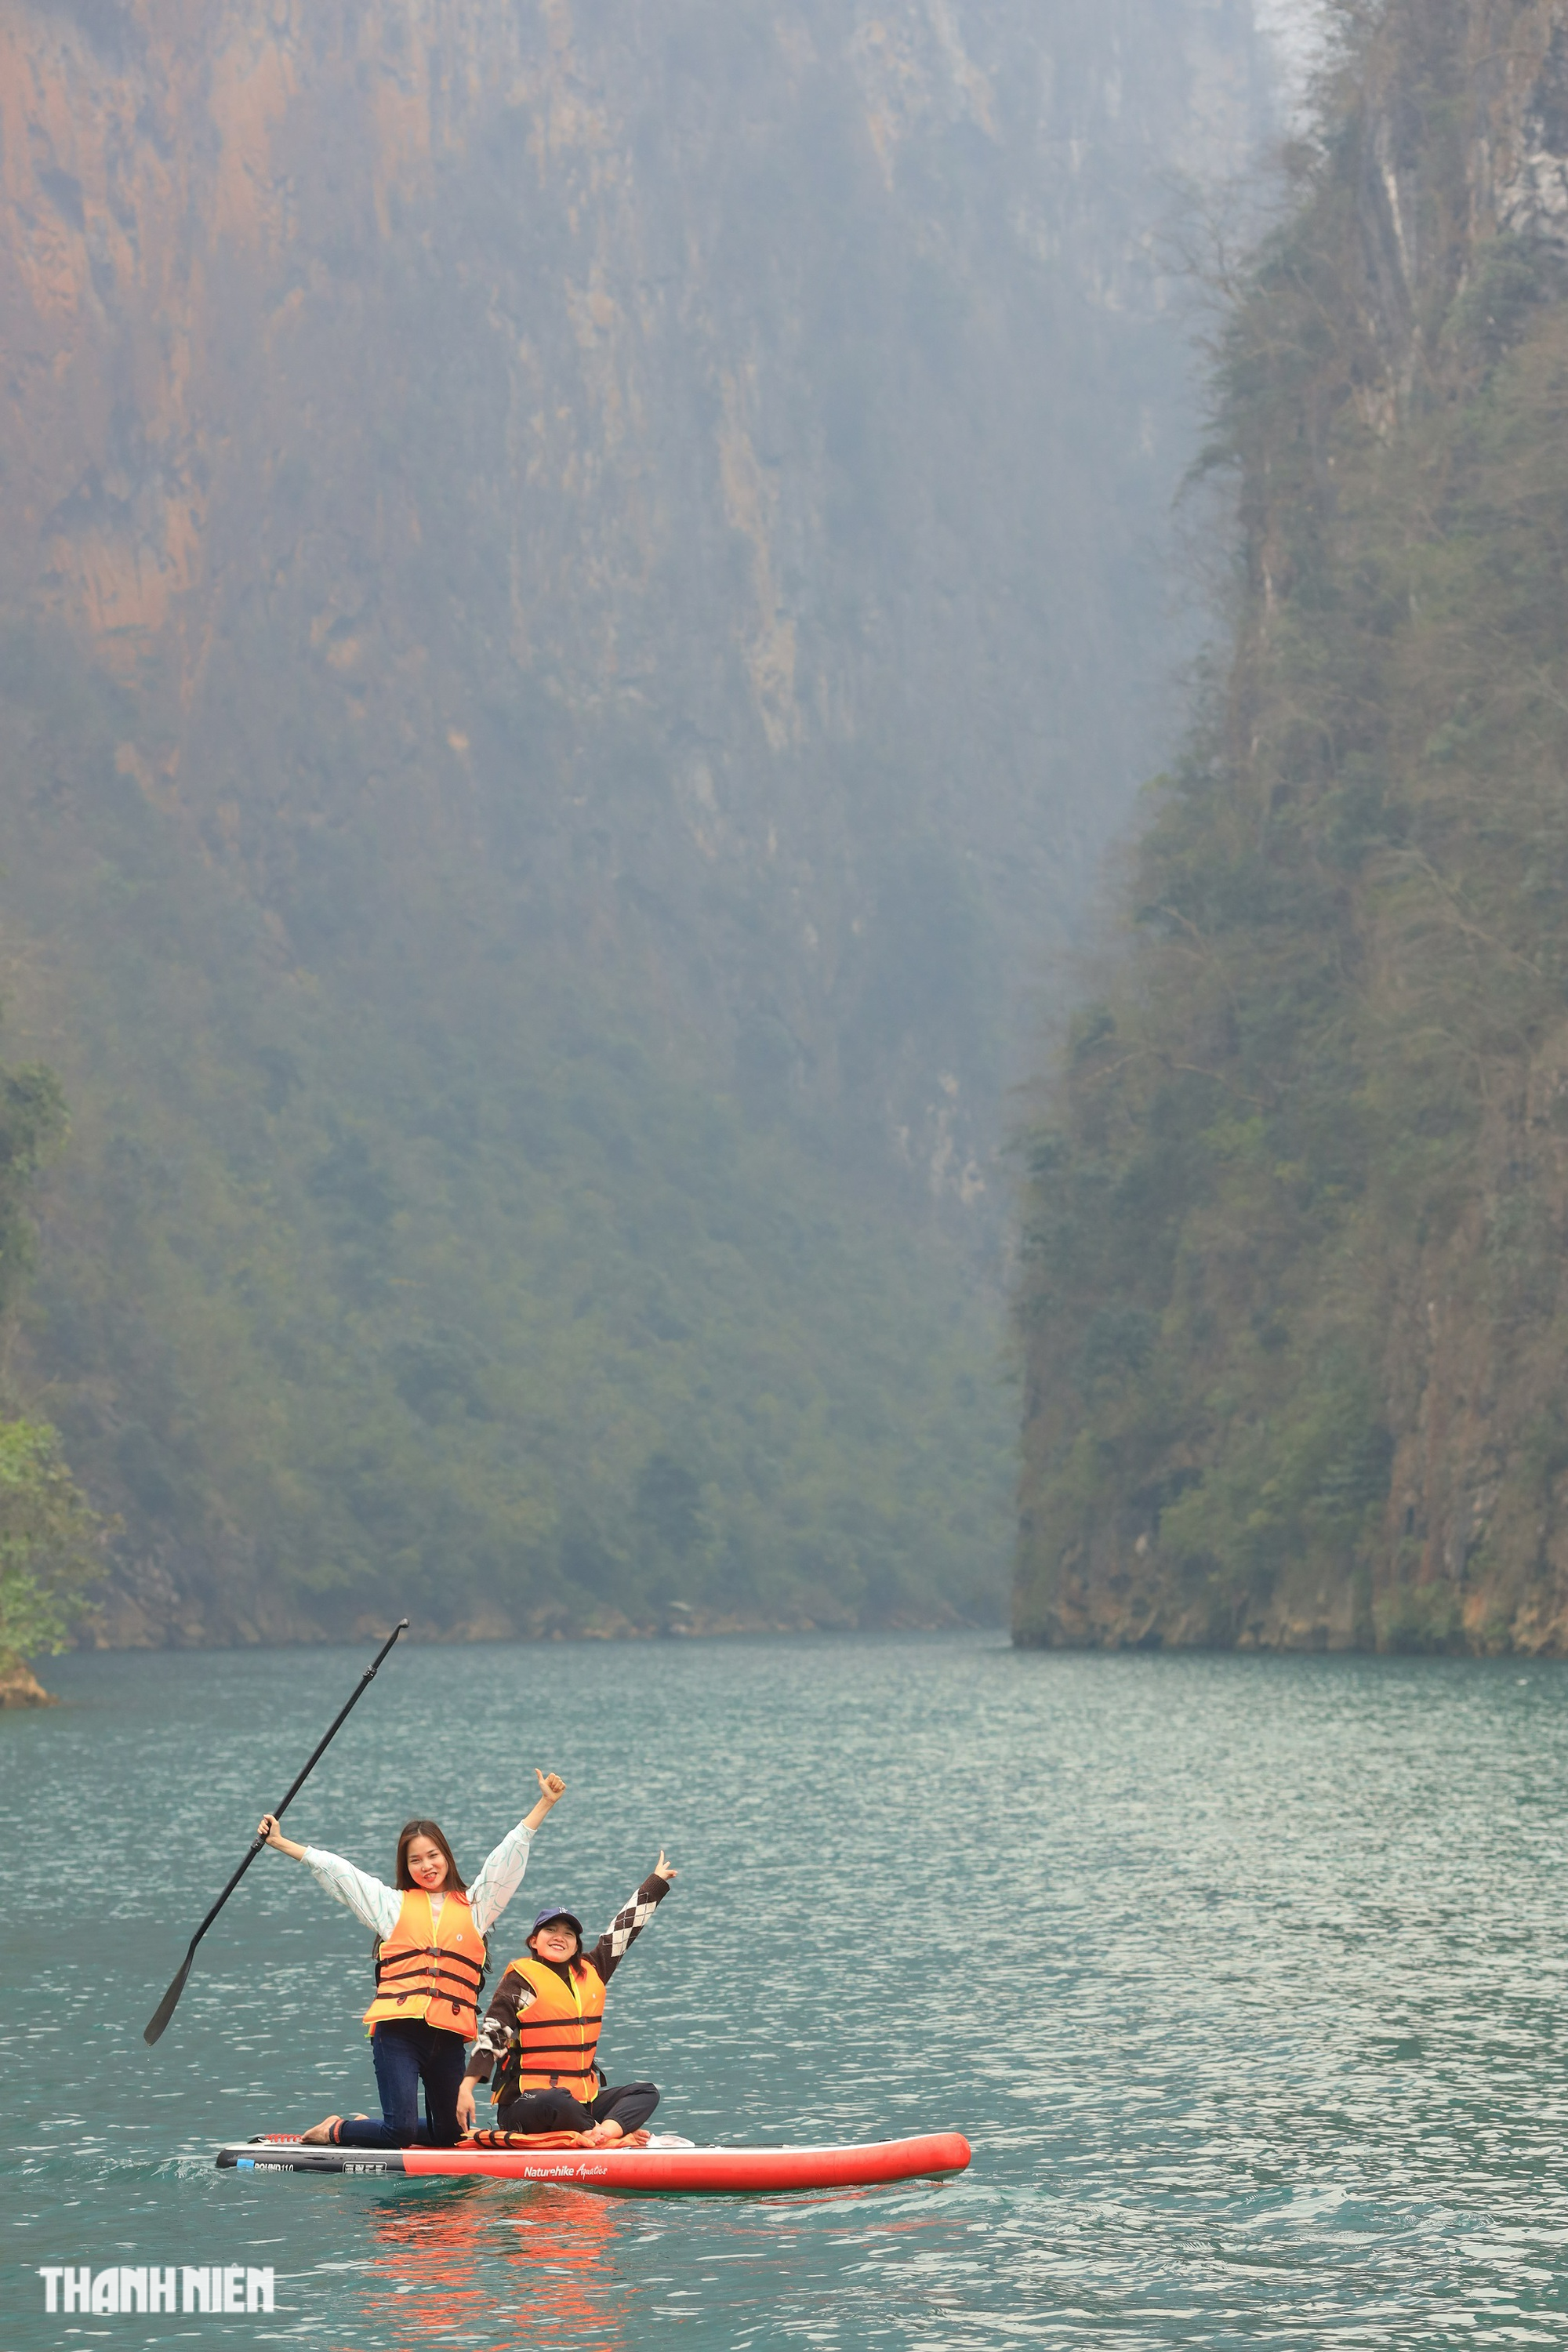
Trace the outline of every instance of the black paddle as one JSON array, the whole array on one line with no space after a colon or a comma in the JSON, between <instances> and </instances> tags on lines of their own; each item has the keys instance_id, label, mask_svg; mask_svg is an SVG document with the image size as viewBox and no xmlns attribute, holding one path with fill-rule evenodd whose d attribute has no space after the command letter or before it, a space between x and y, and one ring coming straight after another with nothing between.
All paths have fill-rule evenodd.
<instances>
[{"instance_id":1,"label":"black paddle","mask_svg":"<svg viewBox=\"0 0 1568 2352\"><path fill-rule=\"evenodd\" d=\"M155 2044L165 2031L188 1979L197 1947L267 1841L257 1835L245 1857L192 1938L183 1963L143 2034L147 2045ZM409 1621L399 1622L279 1804L272 1810L274 1819L281 1816L294 1799L348 1716L362 1696Z\"/></svg>"}]
</instances>

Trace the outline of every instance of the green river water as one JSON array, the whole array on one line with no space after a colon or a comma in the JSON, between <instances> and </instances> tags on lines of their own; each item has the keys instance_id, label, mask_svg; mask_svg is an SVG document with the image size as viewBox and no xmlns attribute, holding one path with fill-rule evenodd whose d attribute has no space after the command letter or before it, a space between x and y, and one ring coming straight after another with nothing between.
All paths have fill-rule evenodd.
<instances>
[{"instance_id":1,"label":"green river water","mask_svg":"<svg viewBox=\"0 0 1568 2352\"><path fill-rule=\"evenodd\" d=\"M1560 1667L1428 1661L1019 1655L995 1637L399 1649L296 1805L289 1827L388 1876L395 1827L415 1811L440 1818L468 1871L532 1799L535 1763L569 1779L494 1952L548 1899L568 1900L598 1929L666 1844L682 1876L613 1985L604 2053L613 2081L651 2074L664 2088L658 2124L703 2142L853 2138L958 2127L975 2150L969 2174L944 2184L788 2199L623 2200L515 2185L242 2176L211 2168L217 2142L376 2102L363 2032L368 1937L296 1864L265 1853L210 1936L174 2024L153 2052L140 2034L196 1922L374 1650L68 1657L49 1671L60 1708L0 1719L5 1873L3 2347L167 2343L640 2351L678 2331L685 2347L1450 2346L1568 2344L1567 1675ZM271 2318L47 2317L38 2264L271 2264L279 2305Z\"/></svg>"}]
</instances>

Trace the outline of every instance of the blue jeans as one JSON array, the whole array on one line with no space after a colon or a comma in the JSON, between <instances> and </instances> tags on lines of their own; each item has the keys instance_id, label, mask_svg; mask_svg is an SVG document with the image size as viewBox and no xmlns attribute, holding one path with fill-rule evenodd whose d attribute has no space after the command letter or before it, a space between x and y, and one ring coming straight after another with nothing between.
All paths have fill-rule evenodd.
<instances>
[{"instance_id":1,"label":"blue jeans","mask_svg":"<svg viewBox=\"0 0 1568 2352\"><path fill-rule=\"evenodd\" d=\"M383 2114L382 2122L345 2120L337 2129L337 2145L369 2148L396 2148L412 2145L453 2146L459 2137L456 2099L464 2075L467 2046L461 2035L415 2020L377 2022L372 2033L372 2051ZM427 2123L419 2121L419 2091L423 2080Z\"/></svg>"}]
</instances>

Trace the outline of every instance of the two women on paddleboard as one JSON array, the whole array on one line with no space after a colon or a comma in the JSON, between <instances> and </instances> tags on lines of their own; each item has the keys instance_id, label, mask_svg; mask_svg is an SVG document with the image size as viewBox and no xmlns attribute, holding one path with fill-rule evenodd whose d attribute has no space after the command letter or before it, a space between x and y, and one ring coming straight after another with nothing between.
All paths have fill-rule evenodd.
<instances>
[{"instance_id":1,"label":"two women on paddleboard","mask_svg":"<svg viewBox=\"0 0 1568 2352\"><path fill-rule=\"evenodd\" d=\"M272 1815L263 1816L258 1835L308 1866L324 1889L375 1934L375 1992L366 2017L383 2117L330 2116L302 2136L307 2143L372 2148L452 2145L474 2125L474 2084L503 2060L496 2096L507 2109L503 2129L585 2134L603 2145L639 2132L659 2095L647 2083L605 2091L594 2060L607 1980L676 1875L664 1857L584 1961L575 1917L558 1907L539 1915L525 1958L510 1966L480 2032L477 2008L487 1960L487 1935L512 1898L524 1874L533 1835L565 1790L560 1776L537 1770L541 1798L466 1885L444 1833L433 1821L412 1820L399 1835L393 1887L373 1878L337 1854L288 1840ZM521 2054L509 2075L504 2062L515 2039ZM514 2123L511 2108L551 2119ZM465 2067L467 2046L478 2037L475 2063ZM526 2035L520 2021L526 2014L535 2021ZM423 2084L426 2121L418 2115Z\"/></svg>"}]
</instances>

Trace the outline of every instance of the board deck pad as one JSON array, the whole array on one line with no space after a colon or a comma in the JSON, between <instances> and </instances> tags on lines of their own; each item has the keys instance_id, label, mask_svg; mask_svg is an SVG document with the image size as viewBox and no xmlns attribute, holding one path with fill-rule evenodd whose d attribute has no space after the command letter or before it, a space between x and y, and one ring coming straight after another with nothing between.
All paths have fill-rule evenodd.
<instances>
[{"instance_id":1,"label":"board deck pad","mask_svg":"<svg viewBox=\"0 0 1568 2352\"><path fill-rule=\"evenodd\" d=\"M729 2193L867 2186L960 2172L971 2162L970 2146L961 2134L951 2132L874 2143L788 2147L699 2147L672 2135L657 2135L647 2147L494 2148L412 2147L385 2150L303 2145L296 2137L264 2137L220 2148L215 2162L221 2168L424 2178L465 2177L559 2185L618 2194Z\"/></svg>"}]
</instances>

